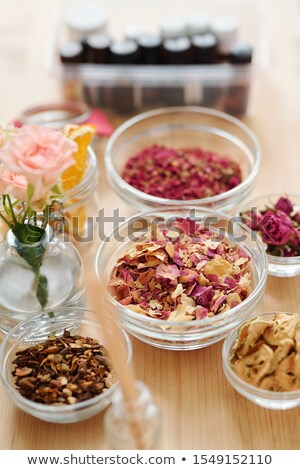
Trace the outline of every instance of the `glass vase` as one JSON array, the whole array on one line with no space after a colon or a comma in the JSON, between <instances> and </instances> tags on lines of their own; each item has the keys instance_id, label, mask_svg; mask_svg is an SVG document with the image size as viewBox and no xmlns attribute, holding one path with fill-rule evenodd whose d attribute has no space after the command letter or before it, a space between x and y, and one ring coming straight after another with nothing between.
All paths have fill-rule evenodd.
<instances>
[{"instance_id":1,"label":"glass vase","mask_svg":"<svg viewBox=\"0 0 300 470\"><path fill-rule=\"evenodd\" d=\"M62 306L72 306L81 307L85 306L85 301L83 279L83 270L81 258L75 247L69 242L64 241L63 237L54 233L51 227L47 225L44 236L39 242L28 244L22 244L10 229L0 244L0 310L2 315L8 316L12 319L18 321L28 320L29 316L43 310L50 310ZM44 294L42 303L39 296L40 280L43 279ZM36 262L30 263L31 258L38 259L39 265L38 270L32 267Z\"/></svg>"}]
</instances>

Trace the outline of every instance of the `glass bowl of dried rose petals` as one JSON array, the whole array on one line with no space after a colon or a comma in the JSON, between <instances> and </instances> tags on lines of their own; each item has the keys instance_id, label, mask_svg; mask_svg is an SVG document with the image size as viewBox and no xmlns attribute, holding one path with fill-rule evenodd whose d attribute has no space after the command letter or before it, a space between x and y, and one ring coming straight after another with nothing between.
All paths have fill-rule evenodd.
<instances>
[{"instance_id":1,"label":"glass bowl of dried rose petals","mask_svg":"<svg viewBox=\"0 0 300 470\"><path fill-rule=\"evenodd\" d=\"M224 373L228 381L236 391L257 405L270 409L283 410L300 406L300 314L294 313L275 312L273 313L265 313L251 318L234 331L225 339L222 352Z\"/></svg>"},{"instance_id":2,"label":"glass bowl of dried rose petals","mask_svg":"<svg viewBox=\"0 0 300 470\"><path fill-rule=\"evenodd\" d=\"M150 111L139 115L122 124L113 134L108 141L105 152L105 160L107 176L111 186L118 195L130 205L142 210L165 206L175 207L188 205L207 207L218 210L228 210L234 207L248 195L252 189L258 173L260 161L260 146L252 131L240 121L222 112L200 107L171 107Z\"/></svg>"},{"instance_id":3,"label":"glass bowl of dried rose petals","mask_svg":"<svg viewBox=\"0 0 300 470\"><path fill-rule=\"evenodd\" d=\"M97 253L95 269L103 297L119 320L123 328L139 339L154 346L166 349L179 350L197 349L208 346L222 339L235 327L251 315L262 297L265 287L267 272L267 260L264 248L253 232L234 218L227 215L204 208L164 208L157 211L142 213L129 219L112 232L108 238L101 243Z\"/></svg>"},{"instance_id":4,"label":"glass bowl of dried rose petals","mask_svg":"<svg viewBox=\"0 0 300 470\"><path fill-rule=\"evenodd\" d=\"M269 274L278 277L292 277L300 274L300 196L283 194L270 194L258 198L247 203L239 212L242 221L250 227L260 238L265 247L267 253Z\"/></svg>"},{"instance_id":5,"label":"glass bowl of dried rose petals","mask_svg":"<svg viewBox=\"0 0 300 470\"><path fill-rule=\"evenodd\" d=\"M107 342L105 332L111 327L113 320L107 318L105 331L96 313L83 309L69 307L38 315L27 321L19 324L5 337L0 349L0 373L4 388L17 407L31 415L42 420L55 423L69 423L81 421L93 416L101 411L110 404L112 394L114 390L115 375L108 358L106 346ZM128 335L122 330L122 343L120 347L129 362L133 353Z\"/></svg>"}]
</instances>

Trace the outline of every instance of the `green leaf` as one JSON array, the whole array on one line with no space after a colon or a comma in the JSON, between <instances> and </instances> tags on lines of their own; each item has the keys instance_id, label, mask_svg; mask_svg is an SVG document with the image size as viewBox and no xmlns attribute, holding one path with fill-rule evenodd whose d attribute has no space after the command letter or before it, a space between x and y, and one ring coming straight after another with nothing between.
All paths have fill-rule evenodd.
<instances>
[{"instance_id":1,"label":"green leaf","mask_svg":"<svg viewBox=\"0 0 300 470\"><path fill-rule=\"evenodd\" d=\"M35 274L34 288L36 289L36 297L43 310L46 306L48 301L48 281L46 276L40 274L40 268L42 264L45 251L45 247L43 243L40 243L45 236L46 232L44 228L36 226L37 225L16 223L12 230L15 236L21 245L16 244L15 248L18 253L28 264L32 269Z\"/></svg>"},{"instance_id":2,"label":"green leaf","mask_svg":"<svg viewBox=\"0 0 300 470\"><path fill-rule=\"evenodd\" d=\"M45 235L45 229L39 227L32 224L26 224L16 223L12 231L20 243L29 245L41 241L42 239Z\"/></svg>"},{"instance_id":3,"label":"green leaf","mask_svg":"<svg viewBox=\"0 0 300 470\"><path fill-rule=\"evenodd\" d=\"M25 259L26 261L34 270L37 274L39 268L42 264L42 260L44 255L45 249L44 245L42 243L38 243L42 240L45 235L45 229L31 224L24 224L16 223L12 230L17 239L22 245L20 246L16 246L16 249L19 255ZM33 246L31 245L37 243L37 245Z\"/></svg>"},{"instance_id":4,"label":"green leaf","mask_svg":"<svg viewBox=\"0 0 300 470\"><path fill-rule=\"evenodd\" d=\"M48 300L48 281L45 275L39 275L38 278L38 282L36 294L38 300L40 304L43 309L46 307Z\"/></svg>"}]
</instances>

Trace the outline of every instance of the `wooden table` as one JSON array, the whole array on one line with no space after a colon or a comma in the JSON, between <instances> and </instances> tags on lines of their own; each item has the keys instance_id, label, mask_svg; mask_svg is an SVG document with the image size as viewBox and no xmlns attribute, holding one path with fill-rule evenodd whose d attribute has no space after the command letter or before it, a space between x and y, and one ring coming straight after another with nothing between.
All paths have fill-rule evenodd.
<instances>
[{"instance_id":1,"label":"wooden table","mask_svg":"<svg viewBox=\"0 0 300 470\"><path fill-rule=\"evenodd\" d=\"M161 448L170 449L299 449L300 423L300 409L281 412L265 410L254 405L236 393L227 382L222 372L221 353L221 343L202 350L190 352L171 352L153 348L133 339L134 353L134 365L137 376L151 387L156 402L161 409L163 421ZM255 98L255 111L244 120L254 131L261 143L263 156L261 170L253 196L274 191L299 193L300 160L299 156L300 134L300 89L299 84L300 62L300 6L298 1L278 2L263 0L261 2L266 14L266 29L270 46L269 69L259 78ZM3 125L27 106L58 100L60 96L57 81L43 69L44 44L48 33L48 19L52 9L63 2L47 0L0 0L1 13L0 20L0 88L1 96L0 119ZM0 401L0 449L106 449L102 430L103 414L81 423L68 425L54 425L37 420L15 408L1 386ZM259 307L258 312L277 310L299 311L300 300L299 277L292 279L269 278L266 293ZM100 204L104 200L106 213L110 214L115 207L120 207L123 214L128 214L129 210L108 187L105 180L102 162L103 141L97 150L101 169L101 179L98 193ZM98 244L97 239L91 249L83 255L88 285L93 275L92 261ZM91 287L88 291L90 304L95 304L97 299ZM114 125L122 120L116 117Z\"/></svg>"}]
</instances>

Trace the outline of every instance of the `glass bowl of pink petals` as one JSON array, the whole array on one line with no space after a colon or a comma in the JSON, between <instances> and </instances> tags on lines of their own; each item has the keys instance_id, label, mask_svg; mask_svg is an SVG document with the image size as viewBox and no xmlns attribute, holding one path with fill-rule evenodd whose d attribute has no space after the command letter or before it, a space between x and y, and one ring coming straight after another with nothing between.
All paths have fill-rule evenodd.
<instances>
[{"instance_id":1,"label":"glass bowl of pink petals","mask_svg":"<svg viewBox=\"0 0 300 470\"><path fill-rule=\"evenodd\" d=\"M253 187L259 170L260 160L260 146L252 131L240 121L222 112L200 107L172 107L154 110L138 115L122 124L113 134L107 144L105 152L106 173L111 186L120 197L130 205L141 210L149 210L155 207L183 207L188 204L197 207L207 207L217 210L229 210L245 199Z\"/></svg>"},{"instance_id":2,"label":"glass bowl of pink petals","mask_svg":"<svg viewBox=\"0 0 300 470\"><path fill-rule=\"evenodd\" d=\"M123 328L142 341L156 347L174 350L186 350L203 348L223 339L230 331L248 318L256 308L264 292L267 274L267 258L263 245L250 229L235 218L203 208L164 208L139 214L127 220L117 228L101 243L97 254L95 268L102 296L107 306L116 316Z\"/></svg>"},{"instance_id":3,"label":"glass bowl of pink petals","mask_svg":"<svg viewBox=\"0 0 300 470\"><path fill-rule=\"evenodd\" d=\"M300 196L284 194L270 194L258 198L248 203L240 211L241 220L259 236L265 248L267 254L269 275L280 277L292 277L300 274Z\"/></svg>"}]
</instances>

